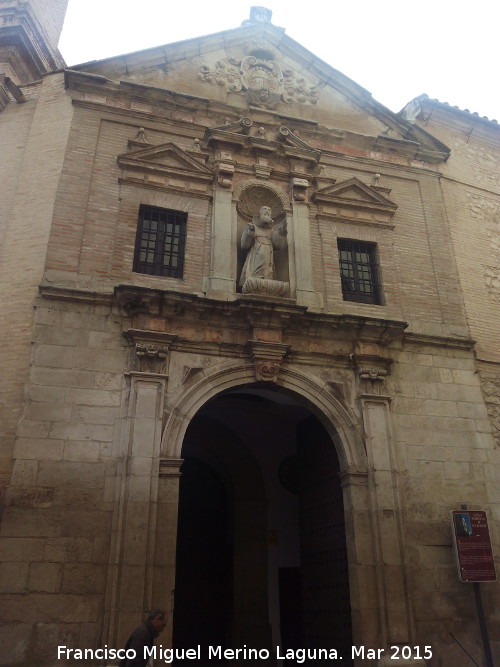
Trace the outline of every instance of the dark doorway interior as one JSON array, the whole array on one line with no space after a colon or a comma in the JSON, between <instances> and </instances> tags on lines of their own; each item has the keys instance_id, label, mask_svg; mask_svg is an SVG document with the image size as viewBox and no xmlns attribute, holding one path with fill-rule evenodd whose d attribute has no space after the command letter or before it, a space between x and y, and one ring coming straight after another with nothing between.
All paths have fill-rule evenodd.
<instances>
[{"instance_id":1,"label":"dark doorway interior","mask_svg":"<svg viewBox=\"0 0 500 667\"><path fill-rule=\"evenodd\" d=\"M231 605L231 556L228 541L228 505L224 485L215 471L207 464L196 459L186 458L183 464L180 485L180 497L178 527L175 609L173 631L174 646L178 648L195 648L199 644L203 646L214 645L226 647ZM202 655L207 656L209 650L204 650Z\"/></svg>"}]
</instances>

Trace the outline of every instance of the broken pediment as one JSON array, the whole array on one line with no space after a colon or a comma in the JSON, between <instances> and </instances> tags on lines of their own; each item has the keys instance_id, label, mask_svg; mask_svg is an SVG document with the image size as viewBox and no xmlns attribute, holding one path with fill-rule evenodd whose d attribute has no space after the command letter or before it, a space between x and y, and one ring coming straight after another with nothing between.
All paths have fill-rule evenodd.
<instances>
[{"instance_id":1,"label":"broken pediment","mask_svg":"<svg viewBox=\"0 0 500 667\"><path fill-rule=\"evenodd\" d=\"M302 140L287 127L282 126L278 132L278 138L282 143L285 154L291 157L296 157L310 161L316 164L319 160L321 156L321 151L315 149Z\"/></svg>"},{"instance_id":2,"label":"broken pediment","mask_svg":"<svg viewBox=\"0 0 500 667\"><path fill-rule=\"evenodd\" d=\"M303 160L317 164L321 156L321 151L314 148L302 140L288 128L283 126L276 130L266 130L262 127L254 127L253 121L249 118L243 118L236 122L220 127L206 129L204 139L207 145L218 148L236 148L237 150L245 148L251 149L255 153L262 153L279 152L290 158Z\"/></svg>"},{"instance_id":3,"label":"broken pediment","mask_svg":"<svg viewBox=\"0 0 500 667\"><path fill-rule=\"evenodd\" d=\"M384 195L382 191L389 194L390 190L376 186L369 186L355 177L342 182L331 184L315 192L312 199L319 205L320 215L331 217L350 222L361 222L365 224L389 224L397 208L397 204Z\"/></svg>"},{"instance_id":4,"label":"broken pediment","mask_svg":"<svg viewBox=\"0 0 500 667\"><path fill-rule=\"evenodd\" d=\"M250 134L253 123L250 118L243 117L237 121L223 126L212 128L206 128L205 133L204 140L207 146L224 146L238 149L244 147L247 142L247 138Z\"/></svg>"}]
</instances>

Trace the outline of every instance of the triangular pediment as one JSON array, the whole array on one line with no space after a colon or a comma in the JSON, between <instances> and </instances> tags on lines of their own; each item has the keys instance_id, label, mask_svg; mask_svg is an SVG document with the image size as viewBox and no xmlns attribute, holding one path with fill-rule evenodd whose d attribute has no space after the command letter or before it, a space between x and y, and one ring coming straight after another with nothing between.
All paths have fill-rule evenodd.
<instances>
[{"instance_id":1,"label":"triangular pediment","mask_svg":"<svg viewBox=\"0 0 500 667\"><path fill-rule=\"evenodd\" d=\"M242 26L222 32L79 66L76 70L103 77L103 82L89 77L85 83L67 75L68 85L84 85L104 91L104 80L116 83L124 94L140 96L142 100L166 110L177 109L180 115L197 113L202 109L221 120L211 132L212 139L238 146L248 145L249 126L242 122L251 118L256 126L261 123L267 127L272 120L277 128L282 126L291 128L305 144L346 153L364 151L435 163L445 161L449 154L448 148L424 131L376 101L369 92L323 61L286 35L284 30L268 22L246 23ZM278 137L283 148L290 152L311 149ZM219 123L227 117L227 125Z\"/></svg>"},{"instance_id":2,"label":"triangular pediment","mask_svg":"<svg viewBox=\"0 0 500 667\"><path fill-rule=\"evenodd\" d=\"M200 161L188 154L173 143L168 143L155 146L148 146L144 148L135 149L118 156L118 162L121 167L130 167L136 169L157 169L163 171L168 171L178 173L179 175L185 173L190 176L196 175L203 176L212 177L212 171L208 168Z\"/></svg>"},{"instance_id":3,"label":"triangular pediment","mask_svg":"<svg viewBox=\"0 0 500 667\"><path fill-rule=\"evenodd\" d=\"M329 185L316 191L314 195L314 200L319 203L332 205L337 204L349 208L370 209L392 214L397 208L397 204L381 193L382 188L375 186L370 186L355 177L342 182Z\"/></svg>"}]
</instances>

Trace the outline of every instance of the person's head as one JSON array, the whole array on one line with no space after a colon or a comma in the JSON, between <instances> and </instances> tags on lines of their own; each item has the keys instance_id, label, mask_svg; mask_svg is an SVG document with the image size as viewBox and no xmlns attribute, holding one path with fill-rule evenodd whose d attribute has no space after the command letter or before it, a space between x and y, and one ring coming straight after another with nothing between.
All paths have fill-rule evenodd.
<instances>
[{"instance_id":1,"label":"person's head","mask_svg":"<svg viewBox=\"0 0 500 667\"><path fill-rule=\"evenodd\" d=\"M148 613L147 619L155 629L159 632L163 631L167 623L166 614L164 610L158 609L154 609Z\"/></svg>"},{"instance_id":2,"label":"person's head","mask_svg":"<svg viewBox=\"0 0 500 667\"><path fill-rule=\"evenodd\" d=\"M271 208L268 206L262 206L259 211L259 217L261 222L270 223L272 223L272 219Z\"/></svg>"}]
</instances>

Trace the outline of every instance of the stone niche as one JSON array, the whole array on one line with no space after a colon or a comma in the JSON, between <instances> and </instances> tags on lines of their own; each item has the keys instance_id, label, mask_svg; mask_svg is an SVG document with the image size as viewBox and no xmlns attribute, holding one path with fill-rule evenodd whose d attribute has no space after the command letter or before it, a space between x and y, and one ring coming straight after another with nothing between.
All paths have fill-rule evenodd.
<instances>
[{"instance_id":1,"label":"stone niche","mask_svg":"<svg viewBox=\"0 0 500 667\"><path fill-rule=\"evenodd\" d=\"M276 297L290 297L288 236L286 230L287 222L285 209L279 194L269 187L258 184L252 184L242 190L241 194L236 204L237 216L237 290L243 294ZM278 243L273 242L272 259L274 266L273 276L250 276L245 264L247 258L252 251L252 247L244 247L243 235L249 226L253 226L257 236L259 229L258 225L259 213L262 207L269 207L272 221L269 227L272 231L274 238L278 238Z\"/></svg>"}]
</instances>

